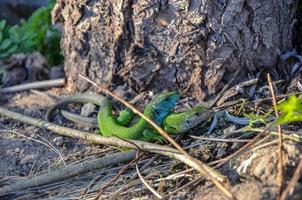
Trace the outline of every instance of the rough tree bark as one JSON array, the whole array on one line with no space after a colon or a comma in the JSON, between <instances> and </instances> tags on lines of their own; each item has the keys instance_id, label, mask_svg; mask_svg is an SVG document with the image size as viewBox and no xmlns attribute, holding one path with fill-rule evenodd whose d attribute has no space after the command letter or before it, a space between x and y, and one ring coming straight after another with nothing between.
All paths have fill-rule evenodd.
<instances>
[{"instance_id":1,"label":"rough tree bark","mask_svg":"<svg viewBox=\"0 0 302 200\"><path fill-rule=\"evenodd\" d=\"M189 95L201 100L214 94L225 85L239 66L242 70L236 81L251 78L261 69L265 67L275 67L281 53L293 48L293 31L298 0L176 0L104 0L100 1L94 0L60 0L55 9L56 14L60 13L63 19L64 34L62 40L65 58L65 70L68 77L68 82L72 89L82 91L88 88L88 84L78 78L78 72L84 73L97 82L107 86L123 86L125 90L131 89L137 93L151 90L155 92L159 92L165 89L177 89L185 95Z\"/></svg>"}]
</instances>

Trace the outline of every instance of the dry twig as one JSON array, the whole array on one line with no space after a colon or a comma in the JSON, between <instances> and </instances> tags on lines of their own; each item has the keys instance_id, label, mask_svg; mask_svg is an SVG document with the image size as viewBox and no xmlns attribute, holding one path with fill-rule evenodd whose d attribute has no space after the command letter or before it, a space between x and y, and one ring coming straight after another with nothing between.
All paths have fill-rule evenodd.
<instances>
[{"instance_id":1,"label":"dry twig","mask_svg":"<svg viewBox=\"0 0 302 200\"><path fill-rule=\"evenodd\" d=\"M57 87L64 86L65 82L65 78L59 78L61 79L48 80L44 81L40 81L29 83L19 85L3 88L0 89L0 92L3 93L11 93L16 92L33 89L40 89L44 88Z\"/></svg>"},{"instance_id":2,"label":"dry twig","mask_svg":"<svg viewBox=\"0 0 302 200\"><path fill-rule=\"evenodd\" d=\"M54 182L59 181L65 178L75 176L84 172L90 171L104 167L110 165L115 164L118 162L124 162L134 158L136 153L130 150L129 152L125 152L112 154L98 159L92 160L87 161L82 163L71 165L67 167L63 167L54 171L36 176L26 177L25 179L21 179L12 183L8 185L2 186L0 189L0 196L4 196L14 192L28 188L35 187L47 184Z\"/></svg>"},{"instance_id":3,"label":"dry twig","mask_svg":"<svg viewBox=\"0 0 302 200\"><path fill-rule=\"evenodd\" d=\"M116 192L115 190L115 193L111 195L110 200L112 200L117 199L120 194L125 190L132 186L133 184L133 179L134 181L137 177L137 173L136 173L127 181L126 185L125 185L117 190ZM144 170L154 162L157 157L158 159L158 155L156 155L146 163L141 169L142 172ZM135 180L134 182L136 182Z\"/></svg>"},{"instance_id":4,"label":"dry twig","mask_svg":"<svg viewBox=\"0 0 302 200\"><path fill-rule=\"evenodd\" d=\"M150 192L151 191L158 199L162 199L161 195L147 183L141 174L138 167L138 163L136 162L135 168L136 166L136 172L139 177L141 181L147 188L147 190L148 188ZM138 158L139 158L138 154L137 152L137 159ZM135 160L137 161L138 159Z\"/></svg>"},{"instance_id":5,"label":"dry twig","mask_svg":"<svg viewBox=\"0 0 302 200\"><path fill-rule=\"evenodd\" d=\"M231 139L215 138L204 137L198 136L190 135L190 137L196 139L209 141L222 142L238 143L243 143L251 141L251 139Z\"/></svg>"},{"instance_id":6,"label":"dry twig","mask_svg":"<svg viewBox=\"0 0 302 200\"><path fill-rule=\"evenodd\" d=\"M288 194L293 192L294 188L300 177L302 169L302 156L300 156L300 160L298 165L289 183L286 188L281 195L282 196L278 199L281 200L285 200Z\"/></svg>"},{"instance_id":7,"label":"dry twig","mask_svg":"<svg viewBox=\"0 0 302 200\"><path fill-rule=\"evenodd\" d=\"M87 132L64 127L46 121L41 119L32 118L22 114L15 112L9 110L0 106L0 115L8 117L12 119L36 126L40 128L55 132L55 133L66 136L85 140L88 142L96 144L104 144L134 149L138 147L143 150L167 156L178 160L195 169L200 173L204 174L208 171L210 171L211 175L216 177L221 181L226 180L226 177L222 175L215 170L209 170L205 171L206 166L198 160L194 158L188 159L186 155L180 154L180 152L173 148L146 142L138 141L134 141L128 142L115 137L105 137ZM220 186L221 184L215 178L215 180ZM232 195L229 192L230 199Z\"/></svg>"},{"instance_id":8,"label":"dry twig","mask_svg":"<svg viewBox=\"0 0 302 200\"><path fill-rule=\"evenodd\" d=\"M143 157L144 153L142 153L134 159L122 168L114 178L104 186L100 189L96 197L95 196L95 200L101 199L100 198L100 197L105 190L115 181L127 170L130 166L131 165L136 162L141 158Z\"/></svg>"},{"instance_id":9,"label":"dry twig","mask_svg":"<svg viewBox=\"0 0 302 200\"><path fill-rule=\"evenodd\" d=\"M265 134L265 133L269 131L270 127L274 124L270 123L265 129L251 140L234 153L230 155L225 158L215 161L211 163L212 165L215 164L220 163L215 167L217 167L221 166L227 162L231 159L243 153L244 152L250 147L257 142L259 138Z\"/></svg>"},{"instance_id":10,"label":"dry twig","mask_svg":"<svg viewBox=\"0 0 302 200\"><path fill-rule=\"evenodd\" d=\"M279 138L279 152L278 150L279 158L278 172L277 181L279 188L280 186L280 191L281 191L283 183L284 172L283 159L283 136L281 128L281 125L278 125L277 128L278 128ZM279 118L279 114L277 110L277 104L275 94L274 92L272 80L270 74L267 74L267 77L270 88L271 93L272 97L272 101L274 108L276 117Z\"/></svg>"},{"instance_id":11,"label":"dry twig","mask_svg":"<svg viewBox=\"0 0 302 200\"><path fill-rule=\"evenodd\" d=\"M217 174L220 174L204 164L200 161L190 156L175 140L160 127L154 122L147 117L133 106L129 103L125 101L120 97L116 95L100 85L94 82L87 77L82 74L79 74L79 76L94 86L98 88L104 93L108 95L109 95L122 103L127 107L131 109L134 113L138 115L148 122L151 125L166 139L183 154L186 156L187 160L189 160L195 164L199 166L198 167L202 173L206 176L229 198L234 198L230 191L226 188L216 179L222 176L217 176ZM224 182L227 180L223 180Z\"/></svg>"}]
</instances>

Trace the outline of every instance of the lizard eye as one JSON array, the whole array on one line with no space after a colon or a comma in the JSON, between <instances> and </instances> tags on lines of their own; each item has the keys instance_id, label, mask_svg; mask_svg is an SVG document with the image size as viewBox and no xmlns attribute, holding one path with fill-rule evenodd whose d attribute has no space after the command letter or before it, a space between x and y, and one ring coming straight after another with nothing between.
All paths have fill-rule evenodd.
<instances>
[{"instance_id":1,"label":"lizard eye","mask_svg":"<svg viewBox=\"0 0 302 200\"><path fill-rule=\"evenodd\" d=\"M187 119L186 121L185 119L185 123L188 127L191 123L191 121Z\"/></svg>"}]
</instances>

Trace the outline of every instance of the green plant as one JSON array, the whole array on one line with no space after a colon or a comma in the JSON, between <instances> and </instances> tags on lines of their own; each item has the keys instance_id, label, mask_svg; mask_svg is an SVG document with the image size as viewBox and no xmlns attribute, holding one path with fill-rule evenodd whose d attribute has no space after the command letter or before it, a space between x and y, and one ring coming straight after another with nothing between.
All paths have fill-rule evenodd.
<instances>
[{"instance_id":1,"label":"green plant","mask_svg":"<svg viewBox=\"0 0 302 200\"><path fill-rule=\"evenodd\" d=\"M4 76L5 70L4 69L0 67L0 84L1 84L3 76Z\"/></svg>"},{"instance_id":2,"label":"green plant","mask_svg":"<svg viewBox=\"0 0 302 200\"><path fill-rule=\"evenodd\" d=\"M15 39L13 34L10 34L14 31L12 31L13 27L10 27L6 26L6 22L5 20L1 20L0 23L0 58L4 58L16 52L19 46L19 42L16 40Z\"/></svg>"},{"instance_id":3,"label":"green plant","mask_svg":"<svg viewBox=\"0 0 302 200\"><path fill-rule=\"evenodd\" d=\"M300 99L293 95L288 98L288 100L284 101L277 106L277 109L281 112L281 116L277 120L277 124L291 123L294 122L301 122L302 120L302 103Z\"/></svg>"},{"instance_id":4,"label":"green plant","mask_svg":"<svg viewBox=\"0 0 302 200\"><path fill-rule=\"evenodd\" d=\"M251 113L245 114L243 115L249 119L249 124L248 126L252 128L254 124L259 123L259 122L265 124L267 124L269 121L269 117L271 114L272 110L266 113L261 115L262 114L257 114Z\"/></svg>"},{"instance_id":5,"label":"green plant","mask_svg":"<svg viewBox=\"0 0 302 200\"><path fill-rule=\"evenodd\" d=\"M11 27L6 25L5 21L2 20L0 23L0 58L4 58L10 56L11 54L20 52L29 53L34 51L38 51L42 53L48 60L49 64L54 65L61 63L63 59L63 57L61 53L60 44L61 31L57 28L51 25L51 11L55 3L55 0L52 0L48 6L39 8L30 16L28 20L22 20L20 25L12 26Z\"/></svg>"}]
</instances>

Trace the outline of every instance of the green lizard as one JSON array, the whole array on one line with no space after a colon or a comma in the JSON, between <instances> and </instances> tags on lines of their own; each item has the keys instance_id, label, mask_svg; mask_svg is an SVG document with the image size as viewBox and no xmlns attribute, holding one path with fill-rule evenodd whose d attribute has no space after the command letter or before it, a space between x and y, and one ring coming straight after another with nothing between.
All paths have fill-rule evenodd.
<instances>
[{"instance_id":1,"label":"green lizard","mask_svg":"<svg viewBox=\"0 0 302 200\"><path fill-rule=\"evenodd\" d=\"M45 116L46 120L50 121L52 117L53 112L57 109L63 108L65 106L70 103L79 103L88 102L93 103L99 106L98 117L98 123L101 134L105 136L113 136L115 135L124 139L144 140L145 141L156 140L161 138L151 126L146 121L141 118L133 125L129 127L122 126L127 124L132 114L126 110L123 111L117 119L113 116L112 109L112 105L110 101L104 96L95 94L82 94L68 97L62 100L48 110ZM145 115L154 121L159 125L161 125L164 119L171 111L175 105L179 97L179 95L175 92L170 92L161 94L154 98L146 107L144 111L144 115Z\"/></svg>"},{"instance_id":2,"label":"green lizard","mask_svg":"<svg viewBox=\"0 0 302 200\"><path fill-rule=\"evenodd\" d=\"M249 123L247 119L235 117L230 115L225 111L216 112L211 109L208 109L204 106L197 106L193 108L184 112L176 113L171 113L167 115L167 112L164 113L160 119L156 121L157 115L150 118L154 120L160 125L162 121L162 127L166 132L175 134L178 133L183 133L196 126L200 123L208 120L212 117L215 117L208 132L211 132L215 127L217 123L217 118L223 116L227 119L226 120L234 123L244 125ZM100 105L100 99L106 98L104 96L95 94L91 95L84 95L83 94L69 97L64 99L49 110L46 115L46 116L49 121L49 117L55 109L64 108L65 105L76 102L81 103L88 102ZM102 132L102 124L106 124L106 117L107 113L100 118L100 115L96 118L85 117L62 110L61 109L61 113L66 119L89 127L100 128ZM117 117L115 126L127 126L130 122L134 115L132 111L128 109L124 109L126 110L121 111L119 117ZM159 108L165 104L158 104L152 108L158 107L156 111L161 112ZM173 106L168 108L170 110L175 106L176 101L168 105ZM151 134L148 128L149 135L154 139L155 135L153 131ZM156 98L153 102L165 100L163 98ZM130 137L126 134L125 136ZM106 128L110 128L110 126Z\"/></svg>"},{"instance_id":3,"label":"green lizard","mask_svg":"<svg viewBox=\"0 0 302 200\"><path fill-rule=\"evenodd\" d=\"M203 106L197 106L187 111L178 113L170 113L167 117L165 112L164 114L163 125L164 130L170 133L180 133L185 132L199 124L201 122L208 120L214 114L214 110L207 109ZM72 103L83 103L88 102L93 103L100 106L102 104L102 99L107 98L103 96L97 94L93 94L85 95L81 94L68 97L64 99L59 102L54 106L47 111L46 115L46 119L49 120L52 114L56 109L60 109L64 108L67 104ZM84 117L67 111L61 110L61 114L66 118L72 121L89 127L100 128L102 127L101 119L105 119L104 121L105 123L107 118L103 116L102 118L98 117L99 119L95 118ZM116 124L123 126L127 126L132 119L134 115L132 111L128 109L124 109L126 110L121 111L119 115L116 120ZM159 104L158 102L157 106L152 107L157 107L156 111L163 112L158 109L165 104ZM157 97L154 101L161 101L165 99ZM161 124L161 119L156 122ZM173 108L174 106L176 102L173 102ZM163 93L162 97L166 97ZM156 121L156 117L152 119ZM169 111L172 108L168 107Z\"/></svg>"},{"instance_id":4,"label":"green lizard","mask_svg":"<svg viewBox=\"0 0 302 200\"><path fill-rule=\"evenodd\" d=\"M203 122L209 119L214 115L214 111L203 106L197 106L187 111L178 113L171 113L164 118L162 126L166 132L176 134L185 132ZM86 117L63 110L60 110L63 117L69 120L82 125L93 128L97 128L99 127L97 118ZM122 125L127 126L132 119L134 113L130 110L126 109L121 111L119 117L117 117L117 121Z\"/></svg>"}]
</instances>

